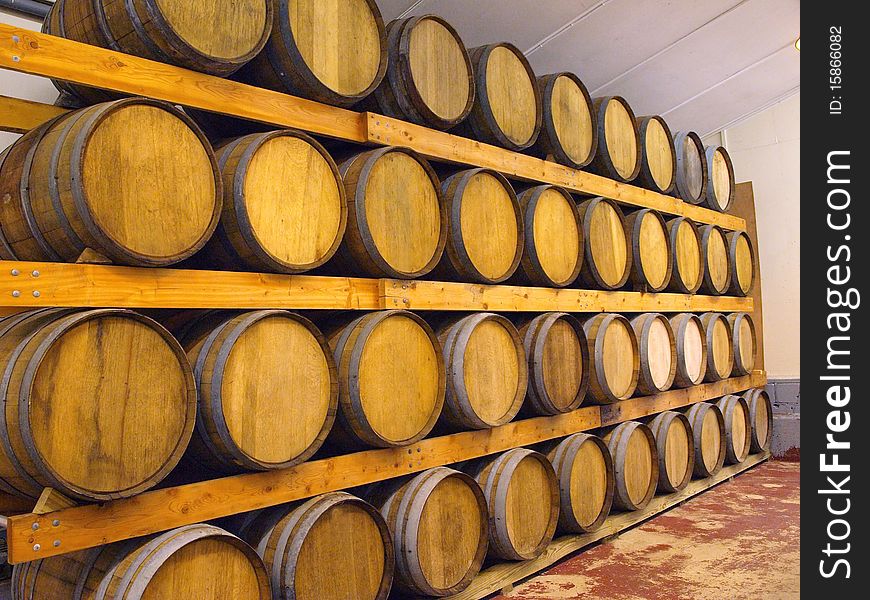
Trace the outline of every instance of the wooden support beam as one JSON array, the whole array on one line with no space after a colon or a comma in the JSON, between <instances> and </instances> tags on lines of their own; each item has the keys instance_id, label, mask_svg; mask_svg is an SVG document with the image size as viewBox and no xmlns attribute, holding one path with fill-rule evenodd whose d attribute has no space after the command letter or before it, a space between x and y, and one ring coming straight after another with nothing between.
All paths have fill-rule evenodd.
<instances>
[{"instance_id":1,"label":"wooden support beam","mask_svg":"<svg viewBox=\"0 0 870 600\"><path fill-rule=\"evenodd\" d=\"M493 168L513 178L561 185L581 194L606 196L627 205L657 209L668 214L687 216L699 222L717 224L727 229L741 230L746 227L743 219L685 203L678 199L543 160L373 113L359 113L120 53L0 23L0 67L22 72L65 80L134 95L146 96L214 112L226 114L283 127L291 127L351 142L407 146L434 160Z\"/></svg>"},{"instance_id":2,"label":"wooden support beam","mask_svg":"<svg viewBox=\"0 0 870 600\"><path fill-rule=\"evenodd\" d=\"M9 97L0 95L0 131L23 134L55 117L68 112L66 109L43 103Z\"/></svg>"},{"instance_id":3,"label":"wooden support beam","mask_svg":"<svg viewBox=\"0 0 870 600\"><path fill-rule=\"evenodd\" d=\"M448 310L530 311L599 312L700 312L709 311L732 312L738 311L750 312L754 309L752 299L736 297L592 290L571 288L545 288L424 281L383 280L384 308L401 308L413 310Z\"/></svg>"},{"instance_id":4,"label":"wooden support beam","mask_svg":"<svg viewBox=\"0 0 870 600\"><path fill-rule=\"evenodd\" d=\"M426 439L407 447L365 451L307 462L286 470L247 474L147 492L133 498L65 509L44 515L28 514L10 517L7 533L10 562L14 564L86 548L306 498L331 491L346 489L573 434L634 418L764 385L766 378L762 371L752 375L620 402L621 410L590 406L562 415L521 420L488 430L472 431Z\"/></svg>"},{"instance_id":5,"label":"wooden support beam","mask_svg":"<svg viewBox=\"0 0 870 600\"><path fill-rule=\"evenodd\" d=\"M621 532L647 520L729 479L762 463L770 458L770 452L751 455L742 463L725 467L712 477L692 481L684 490L671 494L657 496L641 511L613 513L606 521L602 528L590 534L564 536L553 540L541 556L530 561L498 563L481 572L463 592L448 597L452 600L480 600L533 575L558 562L567 556L594 543L614 538Z\"/></svg>"}]
</instances>

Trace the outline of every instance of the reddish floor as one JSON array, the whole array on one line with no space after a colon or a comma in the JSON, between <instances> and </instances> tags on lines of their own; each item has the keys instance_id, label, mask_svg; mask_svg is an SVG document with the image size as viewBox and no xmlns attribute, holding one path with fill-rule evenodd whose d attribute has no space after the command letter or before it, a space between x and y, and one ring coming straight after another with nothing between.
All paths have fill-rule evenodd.
<instances>
[{"instance_id":1,"label":"reddish floor","mask_svg":"<svg viewBox=\"0 0 870 600\"><path fill-rule=\"evenodd\" d=\"M499 598L505 600L598 600L785 600L799 597L799 546L800 536L799 463L768 462L721 485L623 534L614 541L598 545L568 559Z\"/></svg>"}]
</instances>

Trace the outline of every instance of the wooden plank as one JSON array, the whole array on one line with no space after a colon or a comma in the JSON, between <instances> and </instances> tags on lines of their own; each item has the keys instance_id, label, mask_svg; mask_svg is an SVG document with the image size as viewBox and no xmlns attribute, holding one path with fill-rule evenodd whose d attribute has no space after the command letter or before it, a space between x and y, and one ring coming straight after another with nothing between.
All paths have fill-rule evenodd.
<instances>
[{"instance_id":1,"label":"wooden plank","mask_svg":"<svg viewBox=\"0 0 870 600\"><path fill-rule=\"evenodd\" d=\"M38 514L45 514L72 507L77 506L77 503L56 490L52 488L45 488L37 501L31 513Z\"/></svg>"},{"instance_id":2,"label":"wooden plank","mask_svg":"<svg viewBox=\"0 0 870 600\"><path fill-rule=\"evenodd\" d=\"M15 133L24 133L59 115L66 113L69 110L47 104L0 95L0 131Z\"/></svg>"},{"instance_id":3,"label":"wooden plank","mask_svg":"<svg viewBox=\"0 0 870 600\"><path fill-rule=\"evenodd\" d=\"M755 325L757 350L756 368L765 370L764 353L764 322L762 306L762 272L759 255L760 250L756 218L756 206L752 181L738 184L732 211L736 215L740 216L746 220L746 232L755 250L755 270L756 276L748 297L753 299L753 304L756 308L752 316Z\"/></svg>"},{"instance_id":4,"label":"wooden plank","mask_svg":"<svg viewBox=\"0 0 870 600\"><path fill-rule=\"evenodd\" d=\"M344 310L355 309L375 310L381 308L378 280L357 278L222 272L174 269L156 269L100 265L1 261L0 266L0 305L15 309L34 307L105 307L158 308L263 308L328 309Z\"/></svg>"},{"instance_id":5,"label":"wooden plank","mask_svg":"<svg viewBox=\"0 0 870 600\"><path fill-rule=\"evenodd\" d=\"M383 280L384 307L417 310L561 311L574 312L693 312L711 311L732 312L738 311L753 312L753 303L751 298L635 292L588 290L571 288L556 289L546 288L421 281Z\"/></svg>"},{"instance_id":6,"label":"wooden plank","mask_svg":"<svg viewBox=\"0 0 870 600\"><path fill-rule=\"evenodd\" d=\"M292 127L331 137L358 142L366 141L364 117L358 113L157 62L88 45L0 23L0 66L11 70L60 79L139 96L145 96L210 111L235 115L244 118L285 127Z\"/></svg>"},{"instance_id":7,"label":"wooden plank","mask_svg":"<svg viewBox=\"0 0 870 600\"><path fill-rule=\"evenodd\" d=\"M449 597L453 600L480 600L539 572L579 550L637 525L729 479L762 463L770 458L770 452L751 455L742 463L725 467L712 477L693 481L681 492L656 496L642 511L614 513L605 522L602 528L592 533L559 537L552 542L541 556L530 561L500 563L481 572L463 592Z\"/></svg>"},{"instance_id":8,"label":"wooden plank","mask_svg":"<svg viewBox=\"0 0 870 600\"><path fill-rule=\"evenodd\" d=\"M678 198L667 196L638 187L622 183L591 173L574 169L552 162L513 152L477 141L449 134L374 113L367 113L367 136L369 142L386 145L408 146L431 159L490 168L500 171L508 176L528 181L536 181L558 185L582 194L608 197L624 204L655 209L668 214L686 216L698 222L715 224L727 229L740 230L746 228L743 219L685 203Z\"/></svg>"},{"instance_id":9,"label":"wooden plank","mask_svg":"<svg viewBox=\"0 0 870 600\"><path fill-rule=\"evenodd\" d=\"M7 533L10 560L13 564L82 549L301 499L332 491L345 489L569 435L602 426L600 406L588 406L564 415L521 420L488 430L465 432L427 439L404 448L371 450L307 462L287 470L247 474L147 492L133 498L65 509L46 515L27 514L10 518ZM756 386L765 378L762 372L685 390L673 390L651 397L624 401L624 414L638 415L632 404L642 405L652 414L678 403L700 402ZM612 413L606 424L614 423Z\"/></svg>"}]
</instances>

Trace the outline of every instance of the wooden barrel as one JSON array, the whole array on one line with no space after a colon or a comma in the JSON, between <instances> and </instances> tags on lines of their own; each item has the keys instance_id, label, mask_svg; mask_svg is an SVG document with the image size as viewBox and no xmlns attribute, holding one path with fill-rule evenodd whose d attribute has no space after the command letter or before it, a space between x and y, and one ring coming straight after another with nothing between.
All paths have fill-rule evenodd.
<instances>
[{"instance_id":1,"label":"wooden barrel","mask_svg":"<svg viewBox=\"0 0 870 600\"><path fill-rule=\"evenodd\" d=\"M629 214L625 219L625 228L631 244L631 268L630 275L633 286L637 291L656 292L663 291L670 282L673 266L673 257L668 228L660 213L649 209L642 209Z\"/></svg>"},{"instance_id":2,"label":"wooden barrel","mask_svg":"<svg viewBox=\"0 0 870 600\"><path fill-rule=\"evenodd\" d=\"M674 143L676 154L676 172L675 189L679 197L692 204L699 204L704 200L708 183L708 177L705 153L703 144L699 135L694 132L681 132L676 133L674 137Z\"/></svg>"},{"instance_id":3,"label":"wooden barrel","mask_svg":"<svg viewBox=\"0 0 870 600\"><path fill-rule=\"evenodd\" d=\"M695 453L693 433L690 422L684 414L672 411L666 411L659 414L649 422L649 426L655 437L657 449L659 470L658 489L670 493L676 492L684 489L692 479L694 468Z\"/></svg>"},{"instance_id":4,"label":"wooden barrel","mask_svg":"<svg viewBox=\"0 0 870 600\"><path fill-rule=\"evenodd\" d=\"M725 423L723 414L717 405L705 402L701 402L691 406L684 413L691 423L695 450L694 475L698 478L704 478L714 475L722 468L725 458Z\"/></svg>"},{"instance_id":5,"label":"wooden barrel","mask_svg":"<svg viewBox=\"0 0 870 600\"><path fill-rule=\"evenodd\" d=\"M430 14L391 21L386 29L389 58L386 76L370 98L375 109L381 113L439 130L449 129L464 121L471 111L475 97L475 82L471 62L464 44L455 29L441 17Z\"/></svg>"},{"instance_id":6,"label":"wooden barrel","mask_svg":"<svg viewBox=\"0 0 870 600\"><path fill-rule=\"evenodd\" d=\"M235 536L217 527L204 524L197 524L182 527L140 541L104 578L93 596L94 600L111 600L116 599L143 600L147 598L195 598L203 600L216 600L230 598L249 598L253 600L271 600L272 590L266 568L254 549Z\"/></svg>"},{"instance_id":7,"label":"wooden barrel","mask_svg":"<svg viewBox=\"0 0 870 600\"><path fill-rule=\"evenodd\" d=\"M588 533L598 530L604 523L612 507L615 485L615 479L613 461L607 445L598 437L583 433L578 433L566 438L551 449L547 455L558 477L561 507L558 528L561 533Z\"/></svg>"},{"instance_id":8,"label":"wooden barrel","mask_svg":"<svg viewBox=\"0 0 870 600\"><path fill-rule=\"evenodd\" d=\"M388 59L385 29L381 14L375 0L274 0L275 14L271 34L265 48L240 74L241 79L256 85L338 106L348 107L364 99L376 89L386 74Z\"/></svg>"},{"instance_id":9,"label":"wooden barrel","mask_svg":"<svg viewBox=\"0 0 870 600\"><path fill-rule=\"evenodd\" d=\"M344 186L336 164L320 143L304 133L292 129L241 137L225 145L218 153L218 163L223 176L224 200L220 224L206 250L209 259L224 268L296 274L321 266L335 254L345 232L348 212Z\"/></svg>"},{"instance_id":10,"label":"wooden barrel","mask_svg":"<svg viewBox=\"0 0 870 600\"><path fill-rule=\"evenodd\" d=\"M521 412L528 416L539 416L554 415L569 412L579 407L585 399L589 383L589 353L585 334L579 321L569 313L551 312L533 316L518 316L515 321L522 340L528 367L529 381L526 399Z\"/></svg>"},{"instance_id":11,"label":"wooden barrel","mask_svg":"<svg viewBox=\"0 0 870 600\"><path fill-rule=\"evenodd\" d=\"M752 422L748 405L744 398L734 395L726 395L716 403L723 414L725 425L725 444L726 464L737 464L743 462L749 453L751 445Z\"/></svg>"},{"instance_id":12,"label":"wooden barrel","mask_svg":"<svg viewBox=\"0 0 870 600\"><path fill-rule=\"evenodd\" d=\"M355 155L341 164L340 171L344 179L348 205L348 222L346 234L332 265L342 276L352 272L365 276L408 279L420 277L429 273L441 259L447 239L447 216L441 207L440 181L428 162L410 149L385 147Z\"/></svg>"},{"instance_id":13,"label":"wooden barrel","mask_svg":"<svg viewBox=\"0 0 870 600\"><path fill-rule=\"evenodd\" d=\"M480 570L488 547L488 512L486 499L478 483L468 475L446 467L436 467L411 478L402 478L373 486L367 494L368 499L378 508L386 521L392 537L396 559L395 588L409 594L439 597L453 595L465 589Z\"/></svg>"},{"instance_id":14,"label":"wooden barrel","mask_svg":"<svg viewBox=\"0 0 870 600\"><path fill-rule=\"evenodd\" d=\"M676 178L676 153L671 132L665 120L659 116L645 116L637 119L641 152L641 168L636 181L637 184L663 194L670 194L675 186Z\"/></svg>"},{"instance_id":15,"label":"wooden barrel","mask_svg":"<svg viewBox=\"0 0 870 600\"><path fill-rule=\"evenodd\" d=\"M640 365L637 390L643 394L651 395L665 391L673 385L677 370L678 354L675 335L670 322L664 315L656 313L646 313L634 317L631 321L631 325L637 337L639 349Z\"/></svg>"},{"instance_id":16,"label":"wooden barrel","mask_svg":"<svg viewBox=\"0 0 870 600\"><path fill-rule=\"evenodd\" d=\"M728 251L728 243L723 230L716 225L705 225L700 228L701 246L701 254L705 265L701 290L713 295L722 295L728 291L731 279L731 263Z\"/></svg>"},{"instance_id":17,"label":"wooden barrel","mask_svg":"<svg viewBox=\"0 0 870 600\"><path fill-rule=\"evenodd\" d=\"M587 340L590 359L590 383L589 390L593 399L598 403L607 404L630 398L637 387L640 367L640 357L638 340L629 320L618 314L602 313L587 319L582 323Z\"/></svg>"},{"instance_id":18,"label":"wooden barrel","mask_svg":"<svg viewBox=\"0 0 870 600\"><path fill-rule=\"evenodd\" d=\"M728 254L730 270L730 281L728 293L740 296L745 296L749 294L755 281L755 252L751 240L745 232L736 231L725 234L728 250Z\"/></svg>"},{"instance_id":19,"label":"wooden barrel","mask_svg":"<svg viewBox=\"0 0 870 600\"><path fill-rule=\"evenodd\" d=\"M618 289L625 285L630 275L632 263L632 250L622 211L614 201L606 198L599 197L585 201L578 206L578 212L583 226L584 246L584 259L580 276L582 281L587 285L607 290Z\"/></svg>"},{"instance_id":20,"label":"wooden barrel","mask_svg":"<svg viewBox=\"0 0 870 600\"><path fill-rule=\"evenodd\" d=\"M727 212L735 199L736 187L734 171L730 156L725 148L721 146L712 146L706 148L705 156L707 168L707 178L709 183L706 190L703 205L710 209L722 212Z\"/></svg>"},{"instance_id":21,"label":"wooden barrel","mask_svg":"<svg viewBox=\"0 0 870 600\"><path fill-rule=\"evenodd\" d=\"M687 294L693 294L697 292L703 282L705 271L705 263L702 255L701 238L695 225L691 220L685 217L678 217L667 222L672 260L672 274L667 290Z\"/></svg>"},{"instance_id":22,"label":"wooden barrel","mask_svg":"<svg viewBox=\"0 0 870 600\"><path fill-rule=\"evenodd\" d=\"M545 455L525 448L516 448L499 455L486 457L466 464L462 469L474 477L483 490L489 513L489 557L507 560L529 560L543 554L554 535L559 517L560 497L558 480L551 464Z\"/></svg>"},{"instance_id":23,"label":"wooden barrel","mask_svg":"<svg viewBox=\"0 0 870 600\"><path fill-rule=\"evenodd\" d=\"M500 173L486 169L472 169L459 172L445 179L442 184L443 212L447 215L448 229L446 249L439 264L431 274L434 279L452 279L489 284L501 283L513 275L519 265L522 256L524 235L521 208L511 185Z\"/></svg>"},{"instance_id":24,"label":"wooden barrel","mask_svg":"<svg viewBox=\"0 0 870 600\"><path fill-rule=\"evenodd\" d=\"M332 353L324 336L308 319L284 310L260 310L225 316L204 335L187 335L183 344L193 367L199 394L196 434L188 452L194 460L215 471L266 470L288 468L309 458L319 449L333 425L338 405L338 379Z\"/></svg>"},{"instance_id":25,"label":"wooden barrel","mask_svg":"<svg viewBox=\"0 0 870 600\"><path fill-rule=\"evenodd\" d=\"M392 584L395 566L394 547L387 524L376 508L363 500L344 492L330 492L305 501L262 511L246 523L238 535L254 547L265 563L272 584L274 600L386 600Z\"/></svg>"},{"instance_id":26,"label":"wooden barrel","mask_svg":"<svg viewBox=\"0 0 870 600\"><path fill-rule=\"evenodd\" d=\"M655 438L649 427L636 421L628 421L607 430L602 438L608 447L613 459L615 478L614 506L625 511L642 510L650 501L655 493L659 477L659 462Z\"/></svg>"},{"instance_id":27,"label":"wooden barrel","mask_svg":"<svg viewBox=\"0 0 870 600\"><path fill-rule=\"evenodd\" d=\"M726 316L732 333L733 361L734 365L732 375L736 376L747 375L753 371L755 364L757 347L756 342L756 333L754 323L749 313L733 313Z\"/></svg>"},{"instance_id":28,"label":"wooden barrel","mask_svg":"<svg viewBox=\"0 0 870 600\"><path fill-rule=\"evenodd\" d=\"M712 382L727 378L731 375L734 364L734 358L731 327L727 318L719 313L704 313L700 318L704 328L705 343L707 348L707 359L705 381Z\"/></svg>"},{"instance_id":29,"label":"wooden barrel","mask_svg":"<svg viewBox=\"0 0 870 600\"><path fill-rule=\"evenodd\" d=\"M414 313L397 310L370 313L352 320L341 319L324 329L334 354L339 376L339 413L330 440L346 447L356 448L362 445L378 447L393 447L411 444L425 437L435 425L444 404L446 377L440 343L429 325Z\"/></svg>"},{"instance_id":30,"label":"wooden barrel","mask_svg":"<svg viewBox=\"0 0 870 600\"><path fill-rule=\"evenodd\" d=\"M699 317L690 313L681 313L670 317L671 328L674 333L677 365L674 380L674 385L681 388L690 387L701 384L704 380L706 374L708 350L704 325Z\"/></svg>"},{"instance_id":31,"label":"wooden barrel","mask_svg":"<svg viewBox=\"0 0 870 600\"><path fill-rule=\"evenodd\" d=\"M452 429L486 429L505 424L515 417L523 404L528 384L528 370L522 340L514 325L505 317L492 313L473 313L467 316L448 319L437 327L437 336L443 350L443 357L447 372L447 390L442 417L443 423Z\"/></svg>"},{"instance_id":32,"label":"wooden barrel","mask_svg":"<svg viewBox=\"0 0 870 600\"><path fill-rule=\"evenodd\" d=\"M5 407L0 413L0 489L23 497L38 498L45 487L51 487L72 498L89 501L100 501L132 496L155 486L176 466L191 437L195 419L196 391L190 366L182 348L165 329L147 317L122 309L71 310L67 309L40 309L11 316L0 322L0 360L5 372L0 388Z\"/></svg>"},{"instance_id":33,"label":"wooden barrel","mask_svg":"<svg viewBox=\"0 0 870 600\"><path fill-rule=\"evenodd\" d=\"M477 140L506 148L513 151L521 151L533 145L537 140L542 124L542 101L535 74L523 53L512 44L506 42L482 46L468 50L473 67L477 93L473 108L461 133L468 133Z\"/></svg>"},{"instance_id":34,"label":"wooden barrel","mask_svg":"<svg viewBox=\"0 0 870 600\"><path fill-rule=\"evenodd\" d=\"M598 136L592 100L583 82L574 73L562 72L539 77L537 81L542 96L543 116L541 133L533 149L533 154L578 169L585 167L591 163L597 150Z\"/></svg>"},{"instance_id":35,"label":"wooden barrel","mask_svg":"<svg viewBox=\"0 0 870 600\"><path fill-rule=\"evenodd\" d=\"M166 266L188 258L204 245L216 228L221 210L221 183L216 161L208 141L188 117L170 104L142 98L132 98L98 105L70 113L24 135L3 161L0 188L0 219L5 237L20 260L74 261L89 247L116 262L140 266Z\"/></svg>"},{"instance_id":36,"label":"wooden barrel","mask_svg":"<svg viewBox=\"0 0 870 600\"><path fill-rule=\"evenodd\" d=\"M129 0L125 2L73 0L66 0L61 8L65 24L64 32L68 38L113 50L220 76L230 75L256 56L265 45L273 23L272 3L267 0L223 0L208 2L188 2L176 0Z\"/></svg>"},{"instance_id":37,"label":"wooden barrel","mask_svg":"<svg viewBox=\"0 0 870 600\"><path fill-rule=\"evenodd\" d=\"M618 96L607 96L594 99L593 104L596 115L596 127L598 131L598 148L591 166L597 173L622 182L632 182L641 171L641 144L635 114L625 99Z\"/></svg>"},{"instance_id":38,"label":"wooden barrel","mask_svg":"<svg viewBox=\"0 0 870 600\"><path fill-rule=\"evenodd\" d=\"M769 396L763 388L753 388L742 395L748 406L751 424L750 452L757 453L769 450L770 446L773 424L773 411Z\"/></svg>"},{"instance_id":39,"label":"wooden barrel","mask_svg":"<svg viewBox=\"0 0 870 600\"><path fill-rule=\"evenodd\" d=\"M530 188L519 195L519 199L523 212L525 238L523 254L517 276L517 283L551 287L564 287L572 284L579 276L583 262L584 246L583 225L571 194L563 188L549 185L544 185Z\"/></svg>"}]
</instances>

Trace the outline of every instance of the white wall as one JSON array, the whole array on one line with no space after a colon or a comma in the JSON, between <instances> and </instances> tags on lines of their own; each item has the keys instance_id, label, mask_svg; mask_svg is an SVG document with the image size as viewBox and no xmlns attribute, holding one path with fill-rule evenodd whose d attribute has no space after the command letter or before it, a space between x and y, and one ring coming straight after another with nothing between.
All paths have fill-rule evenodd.
<instances>
[{"instance_id":1,"label":"white wall","mask_svg":"<svg viewBox=\"0 0 870 600\"><path fill-rule=\"evenodd\" d=\"M45 78L18 73L0 68L0 94L7 96L32 100L49 103L53 103L56 99L58 94L51 81ZM0 13L0 19L3 23L27 29L36 30L40 29L40 24L4 13ZM0 131L0 150L4 149L20 136Z\"/></svg>"},{"instance_id":2,"label":"white wall","mask_svg":"<svg viewBox=\"0 0 870 600\"><path fill-rule=\"evenodd\" d=\"M722 139L733 161L737 182L752 181L755 197L759 243L758 249L761 267L764 320L765 365L771 379L800 377L800 118L800 97L799 93L724 131L724 135L717 133L705 139L705 144L719 143Z\"/></svg>"}]
</instances>

